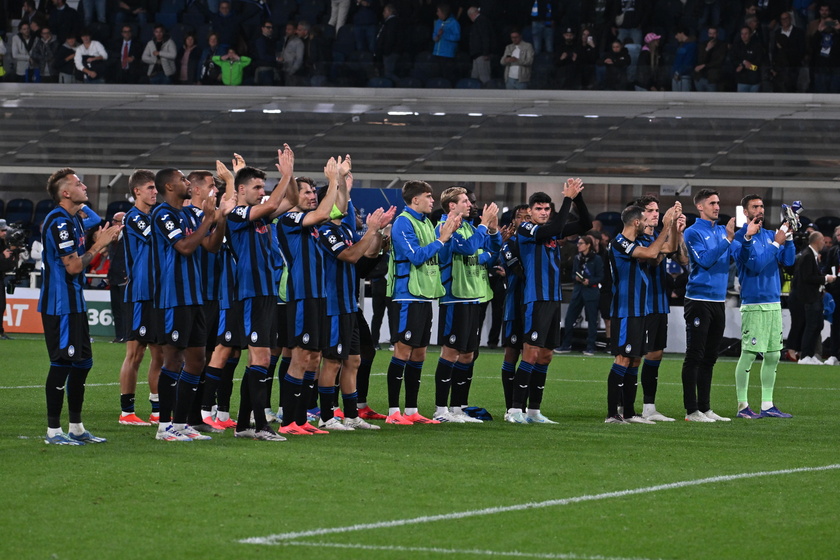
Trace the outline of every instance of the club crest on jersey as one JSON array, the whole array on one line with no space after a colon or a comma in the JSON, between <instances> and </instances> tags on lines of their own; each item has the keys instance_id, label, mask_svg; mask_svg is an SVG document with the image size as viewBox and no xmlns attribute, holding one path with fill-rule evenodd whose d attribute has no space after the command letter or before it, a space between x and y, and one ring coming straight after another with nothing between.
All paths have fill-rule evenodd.
<instances>
[{"instance_id":1,"label":"club crest on jersey","mask_svg":"<svg viewBox=\"0 0 840 560\"><path fill-rule=\"evenodd\" d=\"M537 331L534 331L531 336L531 340L534 341L535 341L538 339L539 335Z\"/></svg>"},{"instance_id":2,"label":"club crest on jersey","mask_svg":"<svg viewBox=\"0 0 840 560\"><path fill-rule=\"evenodd\" d=\"M145 326L141 326L138 331L139 335L144 337L147 331Z\"/></svg>"},{"instance_id":3,"label":"club crest on jersey","mask_svg":"<svg viewBox=\"0 0 840 560\"><path fill-rule=\"evenodd\" d=\"M231 331L226 331L224 335L224 338L226 342L230 342L231 338L232 340L232 335Z\"/></svg>"},{"instance_id":4,"label":"club crest on jersey","mask_svg":"<svg viewBox=\"0 0 840 560\"><path fill-rule=\"evenodd\" d=\"M695 328L700 326L700 318L698 317L696 317L693 323Z\"/></svg>"},{"instance_id":5,"label":"club crest on jersey","mask_svg":"<svg viewBox=\"0 0 840 560\"><path fill-rule=\"evenodd\" d=\"M405 340L407 340L407 341L411 339L412 335L411 331L406 331L405 336Z\"/></svg>"},{"instance_id":6,"label":"club crest on jersey","mask_svg":"<svg viewBox=\"0 0 840 560\"><path fill-rule=\"evenodd\" d=\"M178 340L180 336L179 332L176 330L172 332L171 337L171 338L173 342L178 341Z\"/></svg>"},{"instance_id":7,"label":"club crest on jersey","mask_svg":"<svg viewBox=\"0 0 840 560\"><path fill-rule=\"evenodd\" d=\"M457 338L454 334L450 336L449 339L450 344L454 344L455 343Z\"/></svg>"},{"instance_id":8,"label":"club crest on jersey","mask_svg":"<svg viewBox=\"0 0 840 560\"><path fill-rule=\"evenodd\" d=\"M75 347L72 345L71 344L68 348L67 352L69 357L73 357L75 354Z\"/></svg>"},{"instance_id":9,"label":"club crest on jersey","mask_svg":"<svg viewBox=\"0 0 840 560\"><path fill-rule=\"evenodd\" d=\"M308 344L310 337L308 333L304 333L301 339L304 344Z\"/></svg>"},{"instance_id":10,"label":"club crest on jersey","mask_svg":"<svg viewBox=\"0 0 840 560\"><path fill-rule=\"evenodd\" d=\"M256 332L252 332L250 336L250 339L252 343L256 343L258 339L258 333Z\"/></svg>"}]
</instances>

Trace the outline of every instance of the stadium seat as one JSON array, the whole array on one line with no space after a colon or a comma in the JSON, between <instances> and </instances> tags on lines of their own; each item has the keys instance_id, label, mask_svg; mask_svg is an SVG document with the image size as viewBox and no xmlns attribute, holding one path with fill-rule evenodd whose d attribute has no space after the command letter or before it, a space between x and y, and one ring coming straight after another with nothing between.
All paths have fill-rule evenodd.
<instances>
[{"instance_id":1,"label":"stadium seat","mask_svg":"<svg viewBox=\"0 0 840 560\"><path fill-rule=\"evenodd\" d=\"M43 199L38 202L35 206L32 222L35 226L39 226L44 220L47 215L51 210L55 208L55 202L51 199Z\"/></svg>"},{"instance_id":2,"label":"stadium seat","mask_svg":"<svg viewBox=\"0 0 840 560\"><path fill-rule=\"evenodd\" d=\"M461 78L456 84L456 89L481 89L482 85L478 79L470 78Z\"/></svg>"},{"instance_id":3,"label":"stadium seat","mask_svg":"<svg viewBox=\"0 0 840 560\"><path fill-rule=\"evenodd\" d=\"M824 235L833 236L834 229L840 225L840 217L834 216L822 216L824 217L817 218L814 223L817 225L818 230L824 234Z\"/></svg>"},{"instance_id":4,"label":"stadium seat","mask_svg":"<svg viewBox=\"0 0 840 560\"><path fill-rule=\"evenodd\" d=\"M614 237L622 229L621 214L618 212L601 212L594 219L601 222L603 231L607 231L610 235L610 237Z\"/></svg>"},{"instance_id":5,"label":"stadium seat","mask_svg":"<svg viewBox=\"0 0 840 560\"><path fill-rule=\"evenodd\" d=\"M430 51L424 51L415 56L413 69L411 74L412 76L425 81L440 76L440 67Z\"/></svg>"},{"instance_id":6,"label":"stadium seat","mask_svg":"<svg viewBox=\"0 0 840 560\"><path fill-rule=\"evenodd\" d=\"M327 76L323 75L315 75L310 78L310 85L313 87L324 87L328 85L328 81Z\"/></svg>"},{"instance_id":7,"label":"stadium seat","mask_svg":"<svg viewBox=\"0 0 840 560\"><path fill-rule=\"evenodd\" d=\"M380 88L394 88L394 82L388 78L384 77L374 77L368 80L367 87Z\"/></svg>"},{"instance_id":8,"label":"stadium seat","mask_svg":"<svg viewBox=\"0 0 840 560\"><path fill-rule=\"evenodd\" d=\"M174 13L156 13L156 23L163 25L167 31L171 31L175 26L178 22L178 14ZM181 45L176 43L179 48Z\"/></svg>"},{"instance_id":9,"label":"stadium seat","mask_svg":"<svg viewBox=\"0 0 840 560\"><path fill-rule=\"evenodd\" d=\"M34 207L32 200L19 198L10 200L7 205L6 208L5 218L8 223L18 223L25 227L31 226Z\"/></svg>"},{"instance_id":10,"label":"stadium seat","mask_svg":"<svg viewBox=\"0 0 840 560\"><path fill-rule=\"evenodd\" d=\"M447 79L439 77L435 77L437 78L432 78L426 81L425 87L431 89L451 89L453 84Z\"/></svg>"},{"instance_id":11,"label":"stadium seat","mask_svg":"<svg viewBox=\"0 0 840 560\"><path fill-rule=\"evenodd\" d=\"M109 203L106 209L105 220L109 222L111 221L114 215L118 212L126 212L132 208L132 204L126 200L117 200Z\"/></svg>"},{"instance_id":12,"label":"stadium seat","mask_svg":"<svg viewBox=\"0 0 840 560\"><path fill-rule=\"evenodd\" d=\"M179 50L184 43L185 38L187 34L195 30L190 26L182 23L178 23L170 29L170 36L173 41L178 46ZM196 43L197 47L199 44L197 41Z\"/></svg>"},{"instance_id":13,"label":"stadium seat","mask_svg":"<svg viewBox=\"0 0 840 560\"><path fill-rule=\"evenodd\" d=\"M483 85L483 89L505 89L506 87L505 81L501 78L492 78L488 82Z\"/></svg>"},{"instance_id":14,"label":"stadium seat","mask_svg":"<svg viewBox=\"0 0 840 560\"><path fill-rule=\"evenodd\" d=\"M199 29L200 27L208 24L203 14L187 11L182 16L182 23L190 26L194 29Z\"/></svg>"},{"instance_id":15,"label":"stadium seat","mask_svg":"<svg viewBox=\"0 0 840 560\"><path fill-rule=\"evenodd\" d=\"M178 14L184 10L186 6L186 0L159 0L157 4L158 8L157 13L158 19L161 14Z\"/></svg>"},{"instance_id":16,"label":"stadium seat","mask_svg":"<svg viewBox=\"0 0 840 560\"><path fill-rule=\"evenodd\" d=\"M693 213L689 213L683 212L686 217L686 227L689 227L694 224L697 219L699 219L699 215Z\"/></svg>"},{"instance_id":17,"label":"stadium seat","mask_svg":"<svg viewBox=\"0 0 840 560\"><path fill-rule=\"evenodd\" d=\"M397 88L407 88L420 89L424 87L424 83L423 80L413 77L406 77L399 80L396 85Z\"/></svg>"},{"instance_id":18,"label":"stadium seat","mask_svg":"<svg viewBox=\"0 0 840 560\"><path fill-rule=\"evenodd\" d=\"M5 204L4 202L1 198L0 201L0 218L4 218Z\"/></svg>"}]
</instances>

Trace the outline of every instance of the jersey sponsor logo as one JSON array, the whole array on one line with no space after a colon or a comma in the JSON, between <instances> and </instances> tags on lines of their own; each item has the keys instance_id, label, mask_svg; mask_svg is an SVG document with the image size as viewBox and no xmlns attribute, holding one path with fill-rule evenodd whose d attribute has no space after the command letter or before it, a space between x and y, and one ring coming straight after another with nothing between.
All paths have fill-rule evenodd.
<instances>
[{"instance_id":1,"label":"jersey sponsor logo","mask_svg":"<svg viewBox=\"0 0 840 560\"><path fill-rule=\"evenodd\" d=\"M179 332L177 330L173 330L171 334L171 340L174 342L178 341L178 340L180 336Z\"/></svg>"},{"instance_id":2,"label":"jersey sponsor logo","mask_svg":"<svg viewBox=\"0 0 840 560\"><path fill-rule=\"evenodd\" d=\"M250 338L250 339L252 343L256 343L258 339L258 333L255 331L251 333Z\"/></svg>"},{"instance_id":3,"label":"jersey sponsor logo","mask_svg":"<svg viewBox=\"0 0 840 560\"><path fill-rule=\"evenodd\" d=\"M67 350L67 353L69 357L73 357L75 354L75 347L72 345L70 345Z\"/></svg>"},{"instance_id":4,"label":"jersey sponsor logo","mask_svg":"<svg viewBox=\"0 0 840 560\"><path fill-rule=\"evenodd\" d=\"M72 241L67 241L60 243L59 243L58 247L61 249L65 249L73 246L73 241L71 240Z\"/></svg>"},{"instance_id":5,"label":"jersey sponsor logo","mask_svg":"<svg viewBox=\"0 0 840 560\"><path fill-rule=\"evenodd\" d=\"M258 234L268 234L269 232L268 226L264 224L255 224L255 232Z\"/></svg>"},{"instance_id":6,"label":"jersey sponsor logo","mask_svg":"<svg viewBox=\"0 0 840 560\"><path fill-rule=\"evenodd\" d=\"M551 239L542 244L545 248L554 249L558 247L558 243L555 239Z\"/></svg>"},{"instance_id":7,"label":"jersey sponsor logo","mask_svg":"<svg viewBox=\"0 0 840 560\"><path fill-rule=\"evenodd\" d=\"M331 250L334 251L343 246L344 246L344 243L339 242L331 246Z\"/></svg>"}]
</instances>

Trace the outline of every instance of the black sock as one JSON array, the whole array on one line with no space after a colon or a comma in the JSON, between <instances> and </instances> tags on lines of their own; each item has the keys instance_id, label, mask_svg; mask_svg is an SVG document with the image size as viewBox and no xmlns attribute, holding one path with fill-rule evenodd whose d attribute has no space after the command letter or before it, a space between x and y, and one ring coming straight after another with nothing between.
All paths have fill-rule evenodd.
<instances>
[{"instance_id":1,"label":"black sock","mask_svg":"<svg viewBox=\"0 0 840 560\"><path fill-rule=\"evenodd\" d=\"M423 362L411 361L407 361L405 371L405 408L418 408L418 400L421 381Z\"/></svg>"},{"instance_id":2,"label":"black sock","mask_svg":"<svg viewBox=\"0 0 840 560\"><path fill-rule=\"evenodd\" d=\"M85 382L93 363L92 357L80 362L74 362L71 367L69 376L67 382L67 397L69 420L70 423L81 423L81 413L83 406L85 391Z\"/></svg>"},{"instance_id":3,"label":"black sock","mask_svg":"<svg viewBox=\"0 0 840 560\"><path fill-rule=\"evenodd\" d=\"M512 408L519 409L524 409L529 393L530 381L534 365L521 359L514 376L514 380L512 398Z\"/></svg>"},{"instance_id":4,"label":"black sock","mask_svg":"<svg viewBox=\"0 0 840 560\"><path fill-rule=\"evenodd\" d=\"M356 382L357 388L358 401L363 402L367 402L371 370L372 368L373 360L362 358L358 369Z\"/></svg>"},{"instance_id":5,"label":"black sock","mask_svg":"<svg viewBox=\"0 0 840 560\"><path fill-rule=\"evenodd\" d=\"M269 428L269 424L266 418L265 411L265 405L268 401L267 390L267 381L270 377L266 367L253 365L250 369L248 376L249 380L248 384L254 416L256 431L265 430Z\"/></svg>"},{"instance_id":6,"label":"black sock","mask_svg":"<svg viewBox=\"0 0 840 560\"><path fill-rule=\"evenodd\" d=\"M461 362L456 362L453 364L452 377L452 392L450 400L450 405L454 407L461 407L465 405L467 389L467 378L469 374L469 365Z\"/></svg>"},{"instance_id":7,"label":"black sock","mask_svg":"<svg viewBox=\"0 0 840 560\"><path fill-rule=\"evenodd\" d=\"M623 399L623 390L624 378L627 368L623 366L614 363L611 368L608 378L608 393L607 398L608 410L607 417L616 416L618 413L617 408L622 405Z\"/></svg>"},{"instance_id":8,"label":"black sock","mask_svg":"<svg viewBox=\"0 0 840 560\"><path fill-rule=\"evenodd\" d=\"M638 366L634 367L628 367L624 378L623 397L623 402L624 410L623 414L625 418L630 418L636 415L634 406L637 392L638 378Z\"/></svg>"},{"instance_id":9,"label":"black sock","mask_svg":"<svg viewBox=\"0 0 840 560\"><path fill-rule=\"evenodd\" d=\"M135 393L128 394L120 394L121 410L124 413L131 414L135 414Z\"/></svg>"},{"instance_id":10,"label":"black sock","mask_svg":"<svg viewBox=\"0 0 840 560\"><path fill-rule=\"evenodd\" d=\"M291 362L291 357L285 357L281 357L278 367L277 376L279 383L279 406L283 408L283 394L285 387L283 380L288 372L289 366ZM284 413L285 415L285 408Z\"/></svg>"},{"instance_id":11,"label":"black sock","mask_svg":"<svg viewBox=\"0 0 840 560\"><path fill-rule=\"evenodd\" d=\"M658 385L658 373L661 361L644 359L641 375L641 382L643 390L643 404L654 404Z\"/></svg>"},{"instance_id":12,"label":"black sock","mask_svg":"<svg viewBox=\"0 0 840 560\"><path fill-rule=\"evenodd\" d=\"M406 362L395 357L392 357L387 372L387 383L389 408L399 408L399 399L403 381L406 364Z\"/></svg>"},{"instance_id":13,"label":"black sock","mask_svg":"<svg viewBox=\"0 0 840 560\"><path fill-rule=\"evenodd\" d=\"M315 379L316 373L313 371L308 371L304 373L300 394L301 394L295 414L294 420L299 425L304 425L307 421L307 411L311 408L317 408L317 393L315 390ZM312 402L313 398L315 401L314 405Z\"/></svg>"},{"instance_id":14,"label":"black sock","mask_svg":"<svg viewBox=\"0 0 840 560\"><path fill-rule=\"evenodd\" d=\"M176 393L177 395L172 420L175 424L187 423L188 418L198 386L200 380L200 376L192 374L182 369L177 385Z\"/></svg>"},{"instance_id":15,"label":"black sock","mask_svg":"<svg viewBox=\"0 0 840 560\"><path fill-rule=\"evenodd\" d=\"M191 397L192 401L187 418L187 423L190 425L197 425L202 422L201 409L201 405L203 401L203 397L204 393L206 376L203 370L199 377L199 381L196 388Z\"/></svg>"},{"instance_id":16,"label":"black sock","mask_svg":"<svg viewBox=\"0 0 840 560\"><path fill-rule=\"evenodd\" d=\"M334 386L328 386L326 387L318 386L317 392L320 397L320 417L323 422L327 422L334 417L333 404L336 398Z\"/></svg>"},{"instance_id":17,"label":"black sock","mask_svg":"<svg viewBox=\"0 0 840 560\"><path fill-rule=\"evenodd\" d=\"M531 375L529 391L528 408L533 409L540 409L544 391L545 381L546 383L548 364L534 364Z\"/></svg>"},{"instance_id":18,"label":"black sock","mask_svg":"<svg viewBox=\"0 0 840 560\"><path fill-rule=\"evenodd\" d=\"M251 398L251 394L249 386L250 368L246 368L240 383L240 404L237 416L237 423L235 430L238 432L246 430L250 428L250 420L253 409Z\"/></svg>"},{"instance_id":19,"label":"black sock","mask_svg":"<svg viewBox=\"0 0 840 560\"><path fill-rule=\"evenodd\" d=\"M70 363L58 363L52 362L48 374L45 387L46 396L48 428L58 429L61 427L60 418L63 406L66 387L71 368Z\"/></svg>"},{"instance_id":20,"label":"black sock","mask_svg":"<svg viewBox=\"0 0 840 560\"><path fill-rule=\"evenodd\" d=\"M283 413L282 426L286 426L295 422L296 415L298 406L301 401L303 384L303 380L295 378L290 374L286 373L281 383L284 385L281 391Z\"/></svg>"},{"instance_id":21,"label":"black sock","mask_svg":"<svg viewBox=\"0 0 840 560\"><path fill-rule=\"evenodd\" d=\"M473 376L475 360L468 365L468 369L467 373L465 390L462 401L462 407L467 407L469 402L469 397ZM476 351L476 356L478 354Z\"/></svg>"},{"instance_id":22,"label":"black sock","mask_svg":"<svg viewBox=\"0 0 840 560\"><path fill-rule=\"evenodd\" d=\"M515 363L504 361L502 365L501 372L502 383L505 402L505 410L512 408L513 389L515 373Z\"/></svg>"},{"instance_id":23,"label":"black sock","mask_svg":"<svg viewBox=\"0 0 840 560\"><path fill-rule=\"evenodd\" d=\"M233 381L236 368L239 362L239 357L228 359L222 371L217 391L217 407L219 411L226 412L230 411L231 396L233 391Z\"/></svg>"},{"instance_id":24,"label":"black sock","mask_svg":"<svg viewBox=\"0 0 840 560\"><path fill-rule=\"evenodd\" d=\"M450 388L452 384L453 369L454 363L447 360L441 357L439 359L435 374L435 403L436 407L446 407L449 396Z\"/></svg>"},{"instance_id":25,"label":"black sock","mask_svg":"<svg viewBox=\"0 0 840 560\"><path fill-rule=\"evenodd\" d=\"M223 375L223 369L208 366L205 371L205 382L201 408L205 411L210 411L216 402L216 396L219 389L221 379Z\"/></svg>"},{"instance_id":26,"label":"black sock","mask_svg":"<svg viewBox=\"0 0 840 560\"><path fill-rule=\"evenodd\" d=\"M346 418L354 419L358 417L358 401L359 401L357 392L352 392L354 393L346 394L342 393L342 398L344 406L344 413Z\"/></svg>"},{"instance_id":27,"label":"black sock","mask_svg":"<svg viewBox=\"0 0 840 560\"><path fill-rule=\"evenodd\" d=\"M269 378L265 383L266 397L264 408L270 409L272 408L271 399L274 376L279 360L279 356L272 355L270 358L270 363L267 371Z\"/></svg>"}]
</instances>

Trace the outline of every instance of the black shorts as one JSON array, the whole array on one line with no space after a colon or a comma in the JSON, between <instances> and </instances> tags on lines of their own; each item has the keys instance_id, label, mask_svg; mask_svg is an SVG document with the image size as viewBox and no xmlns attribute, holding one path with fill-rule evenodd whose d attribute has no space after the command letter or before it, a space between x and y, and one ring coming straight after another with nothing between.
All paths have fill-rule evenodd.
<instances>
[{"instance_id":1,"label":"black shorts","mask_svg":"<svg viewBox=\"0 0 840 560\"><path fill-rule=\"evenodd\" d=\"M557 348L561 343L561 325L562 321L561 306L560 301L539 301L524 305L523 318L523 343L542 348Z\"/></svg>"},{"instance_id":2,"label":"black shorts","mask_svg":"<svg viewBox=\"0 0 840 560\"><path fill-rule=\"evenodd\" d=\"M447 304L439 306L438 326L438 344L457 350L461 353L473 353L478 348L479 328L479 323L481 315L481 306L477 304L459 303L457 304Z\"/></svg>"},{"instance_id":3,"label":"black shorts","mask_svg":"<svg viewBox=\"0 0 840 560\"><path fill-rule=\"evenodd\" d=\"M506 348L512 348L518 350L522 350L522 324L521 319L518 318L512 321L504 321L503 324L502 347Z\"/></svg>"},{"instance_id":4,"label":"black shorts","mask_svg":"<svg viewBox=\"0 0 840 560\"><path fill-rule=\"evenodd\" d=\"M205 318L207 336L207 340L205 346L209 352L212 352L216 345L217 344L218 332L220 328L220 308L218 300L205 301L203 307Z\"/></svg>"},{"instance_id":5,"label":"black shorts","mask_svg":"<svg viewBox=\"0 0 840 560\"><path fill-rule=\"evenodd\" d=\"M328 333L329 324L326 312L326 302L324 298L298 300L287 303L287 323L289 348L299 347L310 351L323 351L327 349L329 340Z\"/></svg>"},{"instance_id":6,"label":"black shorts","mask_svg":"<svg viewBox=\"0 0 840 560\"><path fill-rule=\"evenodd\" d=\"M86 312L63 315L50 315L43 313L41 314L45 340L48 350L50 361L55 363L62 362L78 362L92 358L92 354L89 331L88 316Z\"/></svg>"},{"instance_id":7,"label":"black shorts","mask_svg":"<svg viewBox=\"0 0 840 560\"><path fill-rule=\"evenodd\" d=\"M329 317L329 346L323 353L324 358L335 360L346 360L350 355L360 355L360 341L358 323L356 312Z\"/></svg>"},{"instance_id":8,"label":"black shorts","mask_svg":"<svg viewBox=\"0 0 840 560\"><path fill-rule=\"evenodd\" d=\"M357 317L357 321L359 336L360 349L365 347L373 349L374 343L371 331L362 311L360 310L355 313Z\"/></svg>"},{"instance_id":9,"label":"black shorts","mask_svg":"<svg viewBox=\"0 0 840 560\"><path fill-rule=\"evenodd\" d=\"M257 296L241 300L241 305L244 329L243 328L244 340L248 346L263 348L269 348L274 347L277 338L275 316L276 298L272 296Z\"/></svg>"},{"instance_id":10,"label":"black shorts","mask_svg":"<svg viewBox=\"0 0 840 560\"><path fill-rule=\"evenodd\" d=\"M275 315L276 323L277 339L275 348L287 348L291 347L289 340L289 333L287 320L287 316L289 305L285 303L276 303Z\"/></svg>"},{"instance_id":11,"label":"black shorts","mask_svg":"<svg viewBox=\"0 0 840 560\"><path fill-rule=\"evenodd\" d=\"M614 317L611 322L611 342L613 355L619 355L630 358L642 358L647 352L647 334L645 328L645 317L618 318Z\"/></svg>"},{"instance_id":12,"label":"black shorts","mask_svg":"<svg viewBox=\"0 0 840 560\"><path fill-rule=\"evenodd\" d=\"M153 301L147 299L147 301L128 303L131 314L131 324L127 340L133 341L137 341L144 344L160 344L164 341L162 337L163 333L162 317L160 311L154 307Z\"/></svg>"},{"instance_id":13,"label":"black shorts","mask_svg":"<svg viewBox=\"0 0 840 560\"><path fill-rule=\"evenodd\" d=\"M174 346L180 349L199 347L205 347L207 338L203 308L200 304L163 309L162 313L163 317L163 343Z\"/></svg>"},{"instance_id":14,"label":"black shorts","mask_svg":"<svg viewBox=\"0 0 840 560\"><path fill-rule=\"evenodd\" d=\"M395 317L396 332L392 334L391 343L400 342L414 348L423 348L429 345L431 336L432 314L432 302L416 302L392 301L388 317Z\"/></svg>"},{"instance_id":15,"label":"black shorts","mask_svg":"<svg viewBox=\"0 0 840 560\"><path fill-rule=\"evenodd\" d=\"M605 321L610 319L611 317L612 294L609 292L601 292L599 300L599 312L601 316Z\"/></svg>"},{"instance_id":16,"label":"black shorts","mask_svg":"<svg viewBox=\"0 0 840 560\"><path fill-rule=\"evenodd\" d=\"M647 352L661 351L665 349L667 345L668 323L668 314L660 313L648 315L645 319L645 326L647 333Z\"/></svg>"},{"instance_id":17,"label":"black shorts","mask_svg":"<svg viewBox=\"0 0 840 560\"><path fill-rule=\"evenodd\" d=\"M240 301L231 301L229 309L220 309L219 313L218 326L215 332L216 337L215 340L217 345L238 349L241 349L247 346L245 342L243 329L242 304Z\"/></svg>"}]
</instances>

